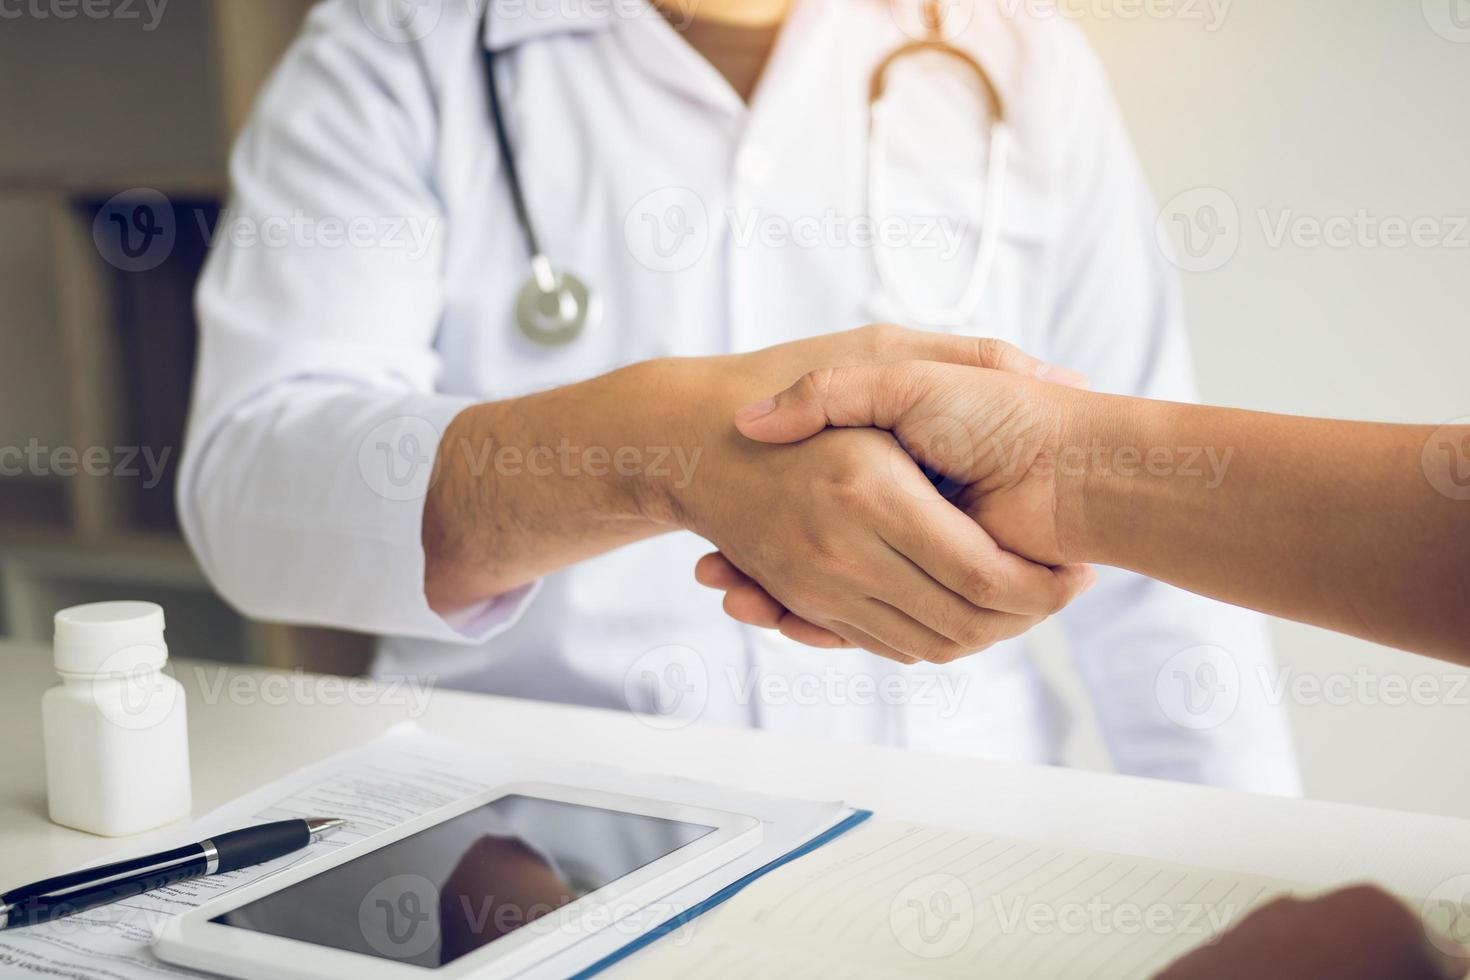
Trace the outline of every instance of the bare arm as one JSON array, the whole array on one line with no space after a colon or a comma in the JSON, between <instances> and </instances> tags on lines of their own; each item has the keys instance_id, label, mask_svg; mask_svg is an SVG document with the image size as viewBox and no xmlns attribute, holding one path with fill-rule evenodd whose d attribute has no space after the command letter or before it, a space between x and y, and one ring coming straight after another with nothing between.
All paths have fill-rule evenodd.
<instances>
[{"instance_id":1,"label":"bare arm","mask_svg":"<svg viewBox=\"0 0 1470 980\"><path fill-rule=\"evenodd\" d=\"M654 518L653 455L661 450L669 454L670 431L657 403L650 404L639 380L658 369L643 365L532 396L477 405L459 414L445 432L438 451L436 478L425 502L422 533L426 557L425 592L433 609L445 613L509 591L556 569L674 528Z\"/></svg>"},{"instance_id":2,"label":"bare arm","mask_svg":"<svg viewBox=\"0 0 1470 980\"><path fill-rule=\"evenodd\" d=\"M1437 434L1434 427L1328 421L1168 403L1083 395L1073 414L1072 445L1112 447L1109 453L1088 460L1080 477L1058 479L1062 512L1075 520L1060 532L1075 560L1119 565L1227 601L1409 650L1470 662L1470 502L1445 496L1427 477L1426 466L1454 465L1452 457L1425 450L1437 438L1455 450L1470 443L1470 427Z\"/></svg>"},{"instance_id":3,"label":"bare arm","mask_svg":"<svg viewBox=\"0 0 1470 980\"><path fill-rule=\"evenodd\" d=\"M827 426L875 425L893 432L911 455L963 484L953 499L1004 547L1041 563L1092 562L1127 568L1212 597L1411 650L1470 664L1470 501L1455 490L1470 427L1441 428L1316 420L1099 395L990 372L944 365L911 364L837 369L813 373L769 403L743 410L738 424L746 435L763 441L791 442ZM716 559L702 570L705 580L736 592L752 590Z\"/></svg>"}]
</instances>

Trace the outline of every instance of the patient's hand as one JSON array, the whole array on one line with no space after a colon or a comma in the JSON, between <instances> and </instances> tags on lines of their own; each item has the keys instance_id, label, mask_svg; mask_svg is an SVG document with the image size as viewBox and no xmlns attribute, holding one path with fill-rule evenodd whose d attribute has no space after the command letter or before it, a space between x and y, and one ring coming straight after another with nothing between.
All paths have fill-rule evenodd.
<instances>
[{"instance_id":1,"label":"patient's hand","mask_svg":"<svg viewBox=\"0 0 1470 980\"><path fill-rule=\"evenodd\" d=\"M995 553L1011 560L1015 554L1058 569L1081 587L1091 583L1092 571L1069 563L1068 514L1065 504L1073 495L1060 489L1068 478L1063 449L1070 445L1066 425L1077 393L1071 388L1010 373L925 361L816 370L771 400L747 407L737 414L737 425L746 438L779 445L806 440L830 427L870 426L891 431L909 455L937 477L938 489L958 510L982 527L1001 549ZM726 609L736 620L779 630L796 640L814 642L810 624L793 619L791 610L766 593L721 553L704 558L695 572L701 583L727 591ZM952 533L946 517L934 510L901 514L903 520L926 520L928 525L910 531L936 538ZM975 569L983 579L988 569Z\"/></svg>"},{"instance_id":2,"label":"patient's hand","mask_svg":"<svg viewBox=\"0 0 1470 980\"><path fill-rule=\"evenodd\" d=\"M887 327L873 327L793 343L748 354L668 365L654 386L672 405L697 405L674 421L669 442L705 448L687 486L665 486L664 523L691 529L720 547L729 568L758 583L760 601L780 607L789 632L800 641L819 646L854 645L901 662L952 660L1023 632L1070 600L1086 582L1084 569L1054 569L1022 559L998 547L982 529L949 504L889 434L870 429L822 432L815 426L797 446L746 439L730 423L740 405L792 383L822 365L872 365L913 359L1037 373L1040 363L1005 344Z\"/></svg>"},{"instance_id":3,"label":"patient's hand","mask_svg":"<svg viewBox=\"0 0 1470 980\"><path fill-rule=\"evenodd\" d=\"M1080 400L1077 390L1005 372L925 362L890 364L814 371L767 403L749 406L737 414L737 427L746 437L760 442L786 444L806 439L828 427L872 426L892 432L906 451L940 481L939 489L959 508L986 527L999 544L1012 552L1049 565L1063 565L1072 560L1068 507L1078 498L1066 481L1084 471L1074 454L1086 448L1069 436L1070 421Z\"/></svg>"},{"instance_id":4,"label":"patient's hand","mask_svg":"<svg viewBox=\"0 0 1470 980\"><path fill-rule=\"evenodd\" d=\"M1190 952L1158 976L1157 980L1232 980L1246 976L1258 980L1305 980L1327 976L1339 980L1454 980L1465 976L1470 963L1448 939L1437 937L1431 942L1423 926L1403 903L1377 888L1361 886L1339 891L1315 900L1280 899L1254 912L1215 944Z\"/></svg>"},{"instance_id":5,"label":"patient's hand","mask_svg":"<svg viewBox=\"0 0 1470 980\"><path fill-rule=\"evenodd\" d=\"M981 528L946 501L889 433L868 429L823 431L795 446L762 446L733 435L731 444L704 464L694 485L683 493L686 524L716 543L732 564L746 569L802 619L789 625L797 638L819 646L845 641L900 662L953 660L1024 632L1068 601L1083 583L1075 570L1055 571L1001 550Z\"/></svg>"}]
</instances>

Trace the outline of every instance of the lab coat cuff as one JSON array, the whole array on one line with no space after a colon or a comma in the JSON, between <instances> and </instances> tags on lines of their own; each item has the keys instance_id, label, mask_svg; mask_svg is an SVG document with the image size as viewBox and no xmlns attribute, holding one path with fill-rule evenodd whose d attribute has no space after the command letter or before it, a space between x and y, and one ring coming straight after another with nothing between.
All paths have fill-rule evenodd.
<instances>
[{"instance_id":1,"label":"lab coat cuff","mask_svg":"<svg viewBox=\"0 0 1470 980\"><path fill-rule=\"evenodd\" d=\"M468 643L481 643L514 625L539 591L541 582L537 580L463 609L442 615L443 621L460 635Z\"/></svg>"}]
</instances>

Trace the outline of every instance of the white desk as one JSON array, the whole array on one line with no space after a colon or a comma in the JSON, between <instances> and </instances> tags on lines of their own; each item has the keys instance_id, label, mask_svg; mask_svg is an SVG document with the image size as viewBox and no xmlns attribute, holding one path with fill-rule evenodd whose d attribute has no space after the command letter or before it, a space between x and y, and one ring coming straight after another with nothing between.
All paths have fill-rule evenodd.
<instances>
[{"instance_id":1,"label":"white desk","mask_svg":"<svg viewBox=\"0 0 1470 980\"><path fill-rule=\"evenodd\" d=\"M694 725L677 731L657 731L632 715L435 690L418 720L426 729L501 751L519 750L735 784L752 790L816 799L839 799L875 810L880 818L901 818L1261 874L1322 886L1372 878L1407 895L1425 895L1447 876L1470 872L1470 821L1322 803L1276 799L1134 778L901 751ZM284 689L258 686L270 672L232 668L196 661L175 661L174 672L187 689L196 816L295 768L365 741L414 714L412 704L325 704L280 697ZM57 827L46 818L39 697L54 681L48 648L0 642L0 717L4 718L5 745L0 761L0 886L6 888L101 857L121 843Z\"/></svg>"}]
</instances>

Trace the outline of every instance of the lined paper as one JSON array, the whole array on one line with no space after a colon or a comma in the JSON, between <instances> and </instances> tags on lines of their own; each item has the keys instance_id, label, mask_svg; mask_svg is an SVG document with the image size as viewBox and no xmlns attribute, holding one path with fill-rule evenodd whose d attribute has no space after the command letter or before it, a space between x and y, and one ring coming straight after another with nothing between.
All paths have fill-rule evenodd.
<instances>
[{"instance_id":1,"label":"lined paper","mask_svg":"<svg viewBox=\"0 0 1470 980\"><path fill-rule=\"evenodd\" d=\"M736 978L757 975L774 980L843 977L1067 978L1071 980L1108 980L1152 975L1191 948L1210 942L1264 902L1293 889L1285 882L1124 856L903 823L862 827L772 876L761 879L725 905L694 922L692 938L679 947L656 945L628 963L634 973L656 977Z\"/></svg>"}]
</instances>

